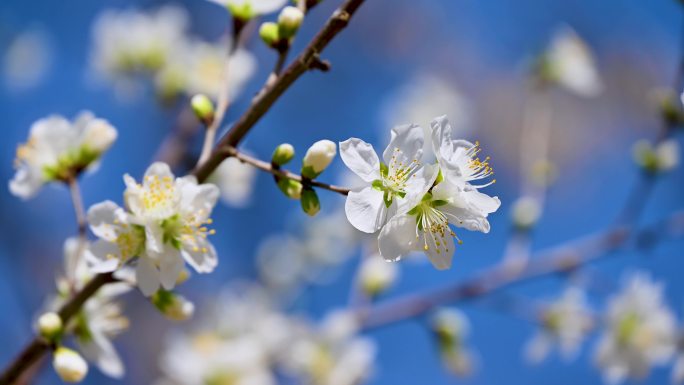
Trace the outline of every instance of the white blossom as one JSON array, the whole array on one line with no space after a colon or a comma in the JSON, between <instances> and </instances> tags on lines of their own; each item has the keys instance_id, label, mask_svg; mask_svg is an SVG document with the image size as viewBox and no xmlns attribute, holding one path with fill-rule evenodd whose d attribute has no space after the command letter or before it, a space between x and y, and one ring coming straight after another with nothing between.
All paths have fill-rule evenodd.
<instances>
[{"instance_id":1,"label":"white blossom","mask_svg":"<svg viewBox=\"0 0 684 385\"><path fill-rule=\"evenodd\" d=\"M105 120L97 118L91 113L86 111L78 115L76 119L72 122L61 116L55 115L36 121L31 127L28 141L17 148L15 166L17 170L9 185L10 192L24 199L34 197L45 183L53 181L64 181L68 178L77 176L81 170L94 168L99 158L113 143L117 136L117 131Z\"/></svg>"},{"instance_id":2,"label":"white blossom","mask_svg":"<svg viewBox=\"0 0 684 385\"><path fill-rule=\"evenodd\" d=\"M358 325L354 315L345 311L332 311L322 322L318 329L307 328L291 343L289 352L284 356L286 368L298 378L304 379L304 383L319 385L353 385L361 383L369 377L371 373L376 352L375 345L368 339L356 336Z\"/></svg>"},{"instance_id":3,"label":"white blossom","mask_svg":"<svg viewBox=\"0 0 684 385\"><path fill-rule=\"evenodd\" d=\"M410 203L409 210L395 216L385 225L380 233L379 240L380 253L386 259L392 261L398 260L413 251L424 251L434 266L440 270L449 268L455 247L454 237L460 242L450 225L465 228L472 231L489 232L490 226L486 216L499 208L500 201L477 191L493 182L478 186L469 183L490 176L492 172L486 159L482 162L476 157L480 148L465 141L451 139L451 128L445 116L437 119L432 123L433 131L432 136L433 146L444 181L440 182L435 186L428 185L416 196L420 198Z\"/></svg>"},{"instance_id":4,"label":"white blossom","mask_svg":"<svg viewBox=\"0 0 684 385\"><path fill-rule=\"evenodd\" d=\"M606 328L596 348L596 361L602 370L606 381L610 383L618 383L628 379L637 379L645 377L653 366L665 364L673 357L677 340L676 321L672 312L664 302L662 285L653 281L646 275L636 274L626 281L621 292L610 300L606 315Z\"/></svg>"},{"instance_id":5,"label":"white blossom","mask_svg":"<svg viewBox=\"0 0 684 385\"><path fill-rule=\"evenodd\" d=\"M238 49L230 55L227 64L226 60L231 42L221 41L214 43L186 39L176 44L174 52L170 56L168 62L159 70L155 78L155 83L161 94L171 96L181 93L191 95L198 94L205 94L214 99L218 98L224 87L228 87L228 94L229 100L233 100L256 71L257 63L253 55L246 50Z\"/></svg>"},{"instance_id":6,"label":"white blossom","mask_svg":"<svg viewBox=\"0 0 684 385\"><path fill-rule=\"evenodd\" d=\"M398 265L385 261L379 254L374 254L367 257L362 260L357 279L362 290L371 296L379 294L387 289L394 284L399 273Z\"/></svg>"},{"instance_id":7,"label":"white blossom","mask_svg":"<svg viewBox=\"0 0 684 385\"><path fill-rule=\"evenodd\" d=\"M194 332L184 334L174 333L169 338L162 354L160 365L165 378L157 384L196 385L216 384L263 385L277 384L272 372L272 366L286 347L292 336L292 321L275 309L263 290L256 286L248 285L234 286L223 292L211 305L208 312L200 320Z\"/></svg>"},{"instance_id":8,"label":"white blossom","mask_svg":"<svg viewBox=\"0 0 684 385\"><path fill-rule=\"evenodd\" d=\"M250 202L256 178L256 171L254 167L240 162L237 158L230 157L222 162L210 178L210 181L218 186L222 202L229 206L236 207L244 207Z\"/></svg>"},{"instance_id":9,"label":"white blossom","mask_svg":"<svg viewBox=\"0 0 684 385\"><path fill-rule=\"evenodd\" d=\"M93 40L93 47L91 55L91 65L100 76L113 81L129 79L131 75L142 72L153 72L160 69L169 62L178 46L183 44L188 26L189 16L183 7L166 6L152 11L142 11L134 9L120 10L108 10L99 15L94 24L92 32Z\"/></svg>"},{"instance_id":10,"label":"white blossom","mask_svg":"<svg viewBox=\"0 0 684 385\"><path fill-rule=\"evenodd\" d=\"M162 287L167 290L173 289L184 266L184 260L199 273L212 272L218 262L216 251L207 238L215 232L205 227L212 223L210 216L219 194L218 188L211 184L198 184L193 176L175 178L168 166L163 163L153 163L146 172L141 185L130 176L125 174L124 179L127 187L124 196L128 213L111 202L105 202L92 206L88 213L90 228L101 239L90 248L90 259L99 262L93 269L100 272L113 271L133 257L137 257L136 279L138 286L147 297Z\"/></svg>"},{"instance_id":11,"label":"white blossom","mask_svg":"<svg viewBox=\"0 0 684 385\"><path fill-rule=\"evenodd\" d=\"M115 337L128 328L128 320L122 313L121 306L114 300L130 290L130 285L124 281L107 284L86 301L80 311L67 326L73 332L80 351L87 360L92 362L105 374L114 378L121 378L125 372L123 364L111 341ZM89 267L89 262L85 257L84 252L89 245L76 238L68 238L64 245L65 263L65 276L58 280L59 296L51 302L50 309L57 309L76 292L80 290L93 278L93 274Z\"/></svg>"},{"instance_id":12,"label":"white blossom","mask_svg":"<svg viewBox=\"0 0 684 385\"><path fill-rule=\"evenodd\" d=\"M437 311L432 317L431 321L433 331L436 336L442 360L447 369L456 375L463 376L471 374L474 370L475 362L474 354L466 344L470 329L470 324L465 314L456 309L442 308Z\"/></svg>"},{"instance_id":13,"label":"white blossom","mask_svg":"<svg viewBox=\"0 0 684 385\"><path fill-rule=\"evenodd\" d=\"M542 213L542 209L538 200L529 196L522 196L513 203L511 210L511 217L514 225L519 228L525 229L533 227L539 219Z\"/></svg>"},{"instance_id":14,"label":"white blossom","mask_svg":"<svg viewBox=\"0 0 684 385\"><path fill-rule=\"evenodd\" d=\"M640 140L636 142L633 148L633 153L634 161L640 166L646 170L652 172L666 172L678 167L680 156L680 151L678 142L674 139L668 139L654 145L647 140Z\"/></svg>"},{"instance_id":15,"label":"white blossom","mask_svg":"<svg viewBox=\"0 0 684 385\"><path fill-rule=\"evenodd\" d=\"M4 51L2 58L2 71L5 83L11 90L24 90L38 86L46 77L52 66L54 59L54 51L50 36L43 29L34 27L21 32L15 37L11 41Z\"/></svg>"},{"instance_id":16,"label":"white blossom","mask_svg":"<svg viewBox=\"0 0 684 385\"><path fill-rule=\"evenodd\" d=\"M579 289L570 287L554 302L544 309L542 317L542 327L539 331L528 343L525 351L527 359L534 363L542 362L556 345L564 359L571 359L575 357L582 343L592 326L593 320L587 304L584 292Z\"/></svg>"},{"instance_id":17,"label":"white blossom","mask_svg":"<svg viewBox=\"0 0 684 385\"><path fill-rule=\"evenodd\" d=\"M352 138L340 143L340 154L345 164L364 181L365 185L350 192L345 202L345 212L350 223L361 232L373 233L382 228L396 213L408 211L416 201L420 199L431 186L437 176L437 172L429 165L424 166L421 162L423 151L424 133L421 127L413 125L393 127L391 140L384 152L382 163L371 145L357 138Z\"/></svg>"},{"instance_id":18,"label":"white blossom","mask_svg":"<svg viewBox=\"0 0 684 385\"><path fill-rule=\"evenodd\" d=\"M564 26L557 31L554 36L548 54L548 59L552 78L561 85L574 92L582 96L590 97L595 96L601 92L603 88L602 82L597 71L595 61L591 51L584 41L578 36L574 30L566 26Z\"/></svg>"}]
</instances>

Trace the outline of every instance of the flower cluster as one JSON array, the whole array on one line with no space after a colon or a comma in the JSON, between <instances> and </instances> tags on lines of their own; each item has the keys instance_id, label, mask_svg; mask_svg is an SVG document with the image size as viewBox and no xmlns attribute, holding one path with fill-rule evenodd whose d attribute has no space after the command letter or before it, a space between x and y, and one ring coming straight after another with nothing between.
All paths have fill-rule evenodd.
<instances>
[{"instance_id":1,"label":"flower cluster","mask_svg":"<svg viewBox=\"0 0 684 385\"><path fill-rule=\"evenodd\" d=\"M137 285L146 296L154 294L161 286L167 290L173 289L183 270L186 262L200 273L211 273L218 263L216 251L208 239L215 231L206 227L212 223L210 216L220 193L214 184L198 184L193 176L175 178L168 165L154 162L147 170L141 184L129 175L124 176L126 187L124 194L125 209L110 201L106 201L92 206L88 212L88 221L93 232L99 239L89 249L87 255L96 272L112 272L135 258Z\"/></svg>"},{"instance_id":2,"label":"flower cluster","mask_svg":"<svg viewBox=\"0 0 684 385\"><path fill-rule=\"evenodd\" d=\"M93 26L93 46L90 64L98 75L114 83L117 89L125 93L136 86L135 75L149 74L153 77L156 89L160 96L167 98L182 94L190 95L200 93L216 98L224 85L228 84L230 88L229 97L236 95L255 71L256 61L250 53L239 49L232 53L227 65L230 69L225 80L226 57L233 42L221 41L215 43L205 42L188 35L188 12L181 8L168 6L146 12L135 10L111 10L100 15Z\"/></svg>"},{"instance_id":3,"label":"flower cluster","mask_svg":"<svg viewBox=\"0 0 684 385\"><path fill-rule=\"evenodd\" d=\"M36 121L31 127L28 141L18 147L15 160L16 174L9 184L11 193L24 199L30 198L36 195L44 184L54 181L66 182L76 177L83 171L95 168L102 154L109 149L117 137L117 131L105 120L97 118L91 113L86 111L79 114L73 122L59 115L54 115Z\"/></svg>"},{"instance_id":4,"label":"flower cluster","mask_svg":"<svg viewBox=\"0 0 684 385\"><path fill-rule=\"evenodd\" d=\"M350 192L346 201L345 210L349 221L358 230L368 233L379 232L379 251L387 261L396 261L413 251L424 251L438 270L450 268L456 240L460 242L450 225L487 233L490 228L487 216L497 210L500 205L499 199L490 197L478 191L495 181L477 185L477 181L488 178L494 173L487 158L481 160L478 156L481 150L478 143L452 139L452 129L446 117L438 117L431 124L431 135L432 149L437 161L436 165L423 163L424 129L414 124L392 128L391 140L380 161L371 145L357 138L352 138L340 143L340 153L345 164L364 181L365 185Z\"/></svg>"},{"instance_id":5,"label":"flower cluster","mask_svg":"<svg viewBox=\"0 0 684 385\"><path fill-rule=\"evenodd\" d=\"M276 384L280 378L294 379L299 383L322 385L348 385L359 384L370 372L375 355L374 345L369 341L356 335L358 327L352 314L344 312L332 312L322 322L320 326L311 325L302 319L286 315L276 308L265 291L254 285L238 285L224 292L190 333L173 333L169 338L161 360L161 367L164 377L155 383L160 385L193 384Z\"/></svg>"},{"instance_id":6,"label":"flower cluster","mask_svg":"<svg viewBox=\"0 0 684 385\"><path fill-rule=\"evenodd\" d=\"M93 363L105 374L111 377L120 378L124 375L124 366L111 341L115 337L128 328L128 320L122 313L121 305L114 300L119 296L129 291L131 287L125 280L125 271L119 275L121 281L107 285L98 291L96 295L88 299L74 318L66 325L61 325L61 319L56 323L57 327L52 327L50 335L56 344L60 344L59 338L67 334L72 334L75 338L79 350L87 360ZM49 310L54 311L64 304L71 296L83 288L93 275L84 256L84 250L89 246L84 241L74 238L68 238L64 245L65 263L65 274L58 279L58 295L48 305ZM55 367L59 374L62 366L72 368L63 376L69 377L84 375L87 370L85 363L81 364L76 352L64 349L65 355L55 354ZM44 333L46 325L44 321L56 313L47 313L39 319L39 327ZM76 367L70 367L75 363Z\"/></svg>"}]
</instances>

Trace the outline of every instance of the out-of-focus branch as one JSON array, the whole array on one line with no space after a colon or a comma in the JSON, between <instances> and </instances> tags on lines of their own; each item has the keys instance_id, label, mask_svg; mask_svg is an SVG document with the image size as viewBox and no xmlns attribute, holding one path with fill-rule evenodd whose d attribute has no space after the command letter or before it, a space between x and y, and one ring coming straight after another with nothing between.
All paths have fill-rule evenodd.
<instances>
[{"instance_id":1,"label":"out-of-focus branch","mask_svg":"<svg viewBox=\"0 0 684 385\"><path fill-rule=\"evenodd\" d=\"M261 170L272 174L278 177L294 180L306 185L312 186L324 189L344 195L348 194L350 190L346 188L304 178L302 176L283 169L275 168L269 163L259 159L250 156L239 151L233 147L228 147L226 150L228 157L234 157L242 162L253 166Z\"/></svg>"},{"instance_id":2,"label":"out-of-focus branch","mask_svg":"<svg viewBox=\"0 0 684 385\"><path fill-rule=\"evenodd\" d=\"M45 354L52 348L51 344L43 338L38 336L34 338L0 375L0 385L11 385L20 377L22 373ZM71 318L76 315L86 301L92 296L103 286L116 280L112 273L104 273L96 276L92 279L77 293L57 311L65 326Z\"/></svg>"},{"instance_id":3,"label":"out-of-focus branch","mask_svg":"<svg viewBox=\"0 0 684 385\"><path fill-rule=\"evenodd\" d=\"M230 87L229 80L230 62L233 55L236 51L240 43L242 32L245 26L243 22L234 18L233 33L233 39L226 55L223 72L222 86L218 97L216 109L216 114L211 122L206 129L205 136L201 152L197 164L200 165L205 162L211 153L216 138L216 134L228 109L230 102L230 97L229 93Z\"/></svg>"},{"instance_id":4,"label":"out-of-focus branch","mask_svg":"<svg viewBox=\"0 0 684 385\"><path fill-rule=\"evenodd\" d=\"M71 177L73 178L69 178L67 182L69 187L71 197L74 209L77 223L77 230L79 238L84 241L86 236L87 224L84 205L78 181L75 177Z\"/></svg>"},{"instance_id":5,"label":"out-of-focus branch","mask_svg":"<svg viewBox=\"0 0 684 385\"><path fill-rule=\"evenodd\" d=\"M364 328L369 329L412 318L429 312L439 306L484 296L497 290L545 276L570 272L582 266L611 255L616 251L629 245L635 239L637 244L644 239L652 241L660 237L681 237L684 233L684 212L680 211L671 215L662 221L639 231L628 225L620 225L606 231L539 252L522 267L512 269L504 265L498 265L482 272L467 280L432 291L407 296L376 305L366 316L361 318Z\"/></svg>"},{"instance_id":6,"label":"out-of-focus branch","mask_svg":"<svg viewBox=\"0 0 684 385\"><path fill-rule=\"evenodd\" d=\"M222 139L206 161L202 163L192 172L200 182L204 181L228 155L227 148L237 146L252 127L256 124L278 99L300 76L309 70L319 68L321 61L319 55L332 40L336 36L347 26L351 18L365 0L346 0L333 14L304 50L282 73L271 85L267 84L264 91L259 93L248 109L239 119Z\"/></svg>"}]
</instances>

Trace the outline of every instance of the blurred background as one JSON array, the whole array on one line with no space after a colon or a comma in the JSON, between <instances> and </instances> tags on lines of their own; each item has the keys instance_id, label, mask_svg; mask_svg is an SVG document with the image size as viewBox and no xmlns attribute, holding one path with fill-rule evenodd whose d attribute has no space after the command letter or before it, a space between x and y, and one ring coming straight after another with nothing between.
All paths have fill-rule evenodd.
<instances>
[{"instance_id":1,"label":"blurred background","mask_svg":"<svg viewBox=\"0 0 684 385\"><path fill-rule=\"evenodd\" d=\"M323 56L333 64L330 73L309 72L283 96L249 134L242 148L265 160L279 143L290 142L299 151L293 170L310 144L320 139L340 141L356 136L384 149L392 125L409 121L426 126L434 116L447 113L460 137L480 141L496 172L497 183L487 189L502 200L501 209L491 216L491 234L458 232L464 243L456 251L452 270L437 271L427 263L401 262L401 279L380 300L456 282L500 261L512 230L509 212L524 183L520 171L523 117L530 94L530 71L560 28L571 27L593 52L601 89L589 98L559 87L542 97L552 111L549 159L554 163L557 177L547 193L544 211L532 235L532 250L542 249L604 229L614 223L641 173L632 160L632 146L637 139L654 139L662 126L657 96L674 82L683 44L684 10L675 0L632 0L574 1L370 0ZM4 137L0 144L0 180L12 179L16 145L26 140L32 122L53 113L71 117L86 109L110 121L119 131L119 138L96 173L81 178L86 207L109 198L120 203L124 172L140 177L186 109L187 96L162 101L153 81L140 77L122 88L97 75L93 27L103 11L130 9L152 10L171 4L188 11L188 34L207 41L220 41L228 24L228 14L205 0L7 1L0 2L0 113ZM599 383L602 377L592 361L595 338L586 342L577 360L567 363L555 356L540 365L529 365L521 351L536 329L532 323L470 303L458 305L470 319L469 343L478 363L470 377L456 377L444 368L422 317L368 332L379 348L369 384L463 384ZM33 334L31 323L55 285L55 271L61 270L63 239L75 234L76 227L67 189L54 184L26 203L0 188L0 352L0 362L8 362ZM218 205L213 216L218 234L213 239L221 261L215 272L189 281L179 290L202 310L229 281L263 279L264 241L285 235L302 238L312 236L305 230L318 220L338 215L344 198L321 190L322 206L318 219L311 219L277 190L270 175L259 173L247 198ZM125 297L125 309L133 327L115 341L128 370L123 384L150 384L159 376L159 353L168 330L188 327L165 319L136 292ZM684 316L683 241L670 241L643 252L625 252L591 268L609 286L624 272L642 268L666 284L666 299L679 318ZM353 247L303 287L288 308L316 320L332 309L345 306L362 250ZM658 178L640 221L646 224L684 207L684 170L677 168ZM225 122L236 120L271 71L276 56L254 35L246 45L256 58L254 72L230 106ZM292 50L298 53L338 4L337 0L326 0L308 15ZM557 295L565 285L561 277L549 277L508 291L541 300ZM321 179L343 185L349 178L339 157ZM670 367L656 369L642 382L661 385L670 379ZM92 370L85 384L121 384ZM53 372L47 369L36 379L39 384L61 383ZM199 153L201 136L186 141L191 158ZM590 296L590 303L602 306L605 297ZM180 161L175 167L181 174L189 165ZM536 152L534 144L522 151Z\"/></svg>"}]
</instances>

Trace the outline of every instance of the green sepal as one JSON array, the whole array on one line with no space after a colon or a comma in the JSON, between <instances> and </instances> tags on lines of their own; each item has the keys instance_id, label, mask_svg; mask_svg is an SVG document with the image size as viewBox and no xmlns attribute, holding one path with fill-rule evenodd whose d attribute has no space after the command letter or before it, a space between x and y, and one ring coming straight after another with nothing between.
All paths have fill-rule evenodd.
<instances>
[{"instance_id":1,"label":"green sepal","mask_svg":"<svg viewBox=\"0 0 684 385\"><path fill-rule=\"evenodd\" d=\"M287 178L280 178L277 183L278 187L283 194L289 198L294 199L300 199L302 190L302 185L300 182Z\"/></svg>"},{"instance_id":2,"label":"green sepal","mask_svg":"<svg viewBox=\"0 0 684 385\"><path fill-rule=\"evenodd\" d=\"M302 167L301 174L304 177L310 179L314 179L320 175L320 173L315 172L312 166L307 166L306 167Z\"/></svg>"},{"instance_id":3,"label":"green sepal","mask_svg":"<svg viewBox=\"0 0 684 385\"><path fill-rule=\"evenodd\" d=\"M387 208L388 208L392 205L393 201L393 197L391 193L390 195L390 192L386 190L383 195L383 200L386 207Z\"/></svg>"}]
</instances>

